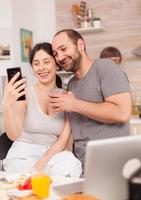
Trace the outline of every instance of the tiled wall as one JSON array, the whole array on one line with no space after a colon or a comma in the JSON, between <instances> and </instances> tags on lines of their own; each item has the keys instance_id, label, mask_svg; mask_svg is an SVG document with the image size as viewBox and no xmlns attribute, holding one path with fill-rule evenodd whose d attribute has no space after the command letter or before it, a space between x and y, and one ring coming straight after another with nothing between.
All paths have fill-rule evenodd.
<instances>
[{"instance_id":1,"label":"tiled wall","mask_svg":"<svg viewBox=\"0 0 141 200\"><path fill-rule=\"evenodd\" d=\"M114 46L118 48L121 52L123 57L122 66L123 70L127 73L133 93L136 95L141 95L141 57L137 57L131 54L132 50L136 48L137 46L141 45L141 0L106 0L102 1L96 0L87 0L87 6L93 9L96 16L101 17L104 30L104 32L94 33L89 33L83 34L84 39L85 38L87 46L87 50L89 54L93 58L98 58L102 49L108 46ZM56 0L56 10L57 26L57 30L65 28L76 28L76 21L74 16L72 15L71 8L72 3L80 3L80 1L69 0Z\"/></svg>"}]
</instances>

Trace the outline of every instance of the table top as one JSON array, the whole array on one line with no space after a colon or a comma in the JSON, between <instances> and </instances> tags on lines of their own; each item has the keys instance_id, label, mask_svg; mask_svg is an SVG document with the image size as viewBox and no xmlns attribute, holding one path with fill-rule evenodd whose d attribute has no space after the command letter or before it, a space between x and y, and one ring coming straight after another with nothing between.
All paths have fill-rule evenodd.
<instances>
[{"instance_id":1,"label":"table top","mask_svg":"<svg viewBox=\"0 0 141 200\"><path fill-rule=\"evenodd\" d=\"M57 176L59 177L50 177L52 178L52 182L51 187L49 198L44 199L47 200L61 200L62 198L63 197L59 196L54 192L53 187L53 186L62 185L69 183L76 182L82 180L81 178L75 178L65 177L61 177ZM4 177L6 178L13 179L14 177L18 177L19 175L19 178L22 174L13 173L0 171L0 178ZM0 189L0 196L3 190ZM9 190L5 190L6 192Z\"/></svg>"}]
</instances>

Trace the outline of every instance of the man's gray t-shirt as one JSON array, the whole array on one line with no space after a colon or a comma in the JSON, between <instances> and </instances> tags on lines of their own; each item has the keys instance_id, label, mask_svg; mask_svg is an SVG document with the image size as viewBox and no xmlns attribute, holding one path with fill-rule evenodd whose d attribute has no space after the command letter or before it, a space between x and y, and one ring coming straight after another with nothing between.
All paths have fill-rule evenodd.
<instances>
[{"instance_id":1,"label":"man's gray t-shirt","mask_svg":"<svg viewBox=\"0 0 141 200\"><path fill-rule=\"evenodd\" d=\"M129 82L127 77L125 73L121 69L119 66L109 59L97 59L93 64L88 72L84 78L78 81L75 76L71 79L68 86L68 90L73 92L75 96L79 99L88 101L93 102L104 102L106 98L114 94L126 92L130 92ZM71 127L74 140L74 152L77 158L83 162L84 162L85 153L85 149L87 141L107 138L125 136L130 134L129 123L112 123L114 124L109 123L105 123L94 120L75 112L69 112L69 118Z\"/></svg>"}]
</instances>

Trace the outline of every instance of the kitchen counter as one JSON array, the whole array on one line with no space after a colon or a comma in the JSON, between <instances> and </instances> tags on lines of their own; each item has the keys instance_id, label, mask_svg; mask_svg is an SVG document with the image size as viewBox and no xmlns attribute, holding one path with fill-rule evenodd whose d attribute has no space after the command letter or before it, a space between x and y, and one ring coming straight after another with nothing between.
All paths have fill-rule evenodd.
<instances>
[{"instance_id":1,"label":"kitchen counter","mask_svg":"<svg viewBox=\"0 0 141 200\"><path fill-rule=\"evenodd\" d=\"M131 116L130 120L130 124L141 124L141 118L140 118L137 116Z\"/></svg>"},{"instance_id":2,"label":"kitchen counter","mask_svg":"<svg viewBox=\"0 0 141 200\"><path fill-rule=\"evenodd\" d=\"M140 118L137 116L132 116L130 119L130 123L131 135L136 135L141 134L141 118Z\"/></svg>"}]
</instances>

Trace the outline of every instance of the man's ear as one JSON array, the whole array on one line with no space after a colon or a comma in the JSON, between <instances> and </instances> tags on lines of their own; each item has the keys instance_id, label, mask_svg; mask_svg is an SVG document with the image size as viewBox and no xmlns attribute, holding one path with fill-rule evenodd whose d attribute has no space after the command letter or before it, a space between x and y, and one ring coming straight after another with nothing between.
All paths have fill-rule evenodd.
<instances>
[{"instance_id":1,"label":"man's ear","mask_svg":"<svg viewBox=\"0 0 141 200\"><path fill-rule=\"evenodd\" d=\"M77 43L78 44L78 48L80 52L84 51L85 47L84 41L81 39L79 39Z\"/></svg>"}]
</instances>

